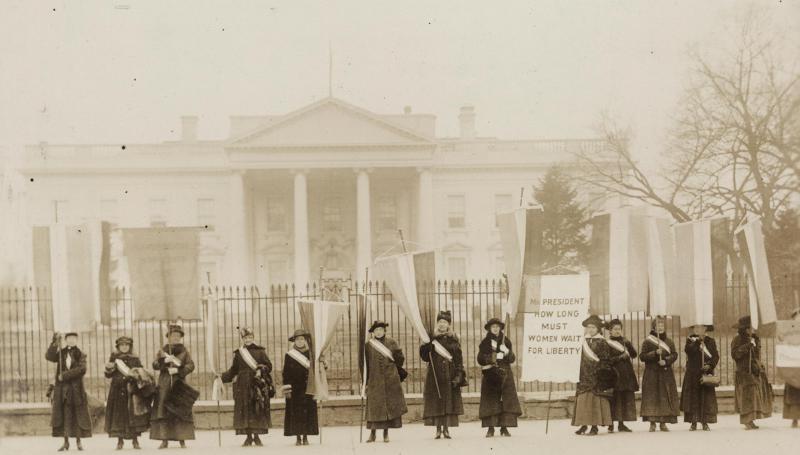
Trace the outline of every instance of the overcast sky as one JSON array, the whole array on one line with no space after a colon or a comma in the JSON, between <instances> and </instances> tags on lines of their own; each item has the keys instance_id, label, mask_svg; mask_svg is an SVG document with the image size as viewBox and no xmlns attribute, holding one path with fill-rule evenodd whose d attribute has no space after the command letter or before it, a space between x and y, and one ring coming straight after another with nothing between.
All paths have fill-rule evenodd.
<instances>
[{"instance_id":1,"label":"overcast sky","mask_svg":"<svg viewBox=\"0 0 800 455\"><path fill-rule=\"evenodd\" d=\"M737 1L570 1L470 2L462 1L234 2L110 0L96 1L0 1L0 145L12 149L26 143L144 143L175 139L179 134L179 115L200 115L200 138L213 139L226 137L229 115L279 114L289 112L328 95L329 42L333 49L333 95L377 113L401 113L404 105L438 116L438 136L456 136L458 107L468 103L476 106L478 134L508 139L591 137L600 111L607 110L634 127L639 157L655 156L687 75L687 48L719 44L724 29L749 2ZM777 25L788 29L788 38L800 42L800 2L763 1L756 5L772 14Z\"/></svg>"}]
</instances>

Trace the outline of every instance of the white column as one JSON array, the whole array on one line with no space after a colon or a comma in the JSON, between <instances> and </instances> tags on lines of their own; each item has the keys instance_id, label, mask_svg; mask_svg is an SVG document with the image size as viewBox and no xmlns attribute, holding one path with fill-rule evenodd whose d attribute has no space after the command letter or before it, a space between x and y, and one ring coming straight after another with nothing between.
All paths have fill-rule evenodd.
<instances>
[{"instance_id":1,"label":"white column","mask_svg":"<svg viewBox=\"0 0 800 455\"><path fill-rule=\"evenodd\" d=\"M417 240L420 248L427 249L434 248L434 214L432 172L427 168L418 168L419 179L417 213Z\"/></svg>"},{"instance_id":2,"label":"white column","mask_svg":"<svg viewBox=\"0 0 800 455\"><path fill-rule=\"evenodd\" d=\"M294 278L295 286L300 290L304 290L307 283L309 283L309 242L308 219L308 200L306 170L296 170L294 173Z\"/></svg>"},{"instance_id":3,"label":"white column","mask_svg":"<svg viewBox=\"0 0 800 455\"><path fill-rule=\"evenodd\" d=\"M369 174L370 170L366 169L354 169L357 175L356 180L357 192L356 196L357 218L357 234L356 238L357 246L357 254L355 276L355 280L359 281L363 280L365 269L372 264L371 224L370 197L370 187Z\"/></svg>"},{"instance_id":4,"label":"white column","mask_svg":"<svg viewBox=\"0 0 800 455\"><path fill-rule=\"evenodd\" d=\"M250 254L248 246L248 240L246 191L244 177L244 171L234 171L230 180L230 238L230 250L228 255L227 274L228 285L251 285L250 268ZM206 277L201 277L203 281Z\"/></svg>"}]
</instances>

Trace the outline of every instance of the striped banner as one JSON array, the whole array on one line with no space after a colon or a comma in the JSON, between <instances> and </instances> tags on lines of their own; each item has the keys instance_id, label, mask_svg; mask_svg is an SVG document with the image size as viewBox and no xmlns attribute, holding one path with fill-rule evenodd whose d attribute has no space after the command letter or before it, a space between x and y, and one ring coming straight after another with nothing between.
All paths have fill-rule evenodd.
<instances>
[{"instance_id":1,"label":"striped banner","mask_svg":"<svg viewBox=\"0 0 800 455\"><path fill-rule=\"evenodd\" d=\"M47 227L47 239L40 228L34 234L34 242L41 242L34 246L34 260L41 262L34 268L43 272L49 268L51 296L51 316L47 328L59 332L84 332L92 330L101 322L100 297L100 266L103 247L102 234L100 223L92 225L86 224L71 226L57 224ZM46 243L49 250L49 257L41 251Z\"/></svg>"},{"instance_id":2,"label":"striped banner","mask_svg":"<svg viewBox=\"0 0 800 455\"><path fill-rule=\"evenodd\" d=\"M518 312L521 301L525 308L530 307L528 299L538 293L538 282L536 278L541 274L543 259L543 211L539 209L532 209L520 208L509 212L497 214L497 220L509 290L509 297L503 305L501 318L507 315L513 320Z\"/></svg>"},{"instance_id":3,"label":"striped banner","mask_svg":"<svg viewBox=\"0 0 800 455\"><path fill-rule=\"evenodd\" d=\"M645 208L622 208L621 209L594 217L591 221L592 229L589 266L590 276L590 313L595 314L621 314L646 310L648 289L647 232Z\"/></svg>"},{"instance_id":4,"label":"striped banner","mask_svg":"<svg viewBox=\"0 0 800 455\"><path fill-rule=\"evenodd\" d=\"M777 321L777 317L771 283L770 274L768 266L761 220L755 219L739 227L735 234L740 258L743 263L748 279L748 289L750 313L753 327L757 328L761 324L768 324Z\"/></svg>"},{"instance_id":5,"label":"striped banner","mask_svg":"<svg viewBox=\"0 0 800 455\"><path fill-rule=\"evenodd\" d=\"M676 274L676 312L680 317L682 328L700 324L713 324L715 302L724 299L726 272L728 267L729 223L727 219L711 219L678 224L674 229L675 233L676 255L678 267Z\"/></svg>"},{"instance_id":6,"label":"striped banner","mask_svg":"<svg viewBox=\"0 0 800 455\"><path fill-rule=\"evenodd\" d=\"M676 285L676 271L675 238L673 230L668 219L649 216L646 220L647 235L647 257L649 281L649 301L648 314L653 315L664 315L675 314L676 306L675 294L677 290Z\"/></svg>"}]
</instances>

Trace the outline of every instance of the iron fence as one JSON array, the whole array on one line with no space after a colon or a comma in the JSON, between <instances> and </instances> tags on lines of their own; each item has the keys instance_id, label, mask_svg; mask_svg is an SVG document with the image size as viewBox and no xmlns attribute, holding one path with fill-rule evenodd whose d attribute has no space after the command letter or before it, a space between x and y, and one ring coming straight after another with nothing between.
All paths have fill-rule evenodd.
<instances>
[{"instance_id":1,"label":"iron fence","mask_svg":"<svg viewBox=\"0 0 800 455\"><path fill-rule=\"evenodd\" d=\"M55 374L55 365L44 360L44 354L52 338L52 332L48 331L50 295L46 289L0 289L0 402L45 402L47 389ZM246 325L254 330L257 343L265 346L274 366L274 378L280 384L284 353L289 348L288 337L300 324L297 299L317 296L316 285L300 290L291 285L272 286L264 296L257 287L218 287L203 290L202 296L211 291L218 299L217 347L222 369L228 368L239 342L236 327ZM103 401L109 385L102 372L118 336L126 335L134 337L134 350L148 366L164 343L167 322L133 320L134 298L127 289L117 289L104 300L111 308L112 322L80 336L79 345L88 357L88 370L84 380L88 393ZM485 333L483 326L486 320L499 314L507 292L501 280L475 280L464 282L438 282L426 287L429 296L433 297L438 308L452 310L454 331L459 335L469 379L466 391L477 392L480 388L480 369L476 363L477 347ZM389 322L388 334L397 340L405 353L408 376L403 386L407 394L422 393L426 365L419 357L419 340L412 326L404 317L384 284L372 282L353 286L367 295L369 319L381 319ZM358 335L355 293L345 289L344 298L351 303L349 311L342 318L326 356L329 367L328 376L331 392L340 395L358 395L360 384L357 354ZM721 361L718 370L724 385L733 385L735 366L730 357L730 343L735 333L731 326L739 316L747 312L747 283L739 277L732 277L728 282L724 305L716 311L716 331L712 332L720 349ZM201 399L210 399L213 374L206 355L205 338L206 329L202 321L183 321L186 344L196 364L196 371L189 376L189 382L201 391ZM773 286L780 318L787 318L800 287L800 274L786 274L774 278ZM623 321L625 334L638 348L650 330L651 319L642 314L618 316ZM674 369L679 385L683 375L683 347L687 333L681 329L678 318L668 320L668 332L678 348L680 357ZM764 349L762 354L771 381L781 382L775 373L773 334L767 329L762 334ZM519 381L522 363L516 362L515 377L519 391L548 391L548 383ZM514 346L521 351L523 331L521 317L509 324L506 331ZM560 383L552 385L554 390L573 390L574 384ZM644 365L636 361L636 372L641 375Z\"/></svg>"}]
</instances>

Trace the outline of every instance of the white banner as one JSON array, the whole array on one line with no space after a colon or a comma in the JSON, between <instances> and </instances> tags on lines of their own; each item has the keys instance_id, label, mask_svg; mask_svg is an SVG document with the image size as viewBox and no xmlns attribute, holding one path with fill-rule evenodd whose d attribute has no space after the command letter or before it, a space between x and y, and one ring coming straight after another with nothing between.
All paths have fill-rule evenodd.
<instances>
[{"instance_id":1,"label":"white banner","mask_svg":"<svg viewBox=\"0 0 800 455\"><path fill-rule=\"evenodd\" d=\"M545 275L541 277L541 302L539 312L525 314L524 335L522 354L522 381L578 382L579 368L584 329L582 323L588 315L589 299L589 274L585 273L578 275Z\"/></svg>"}]
</instances>

